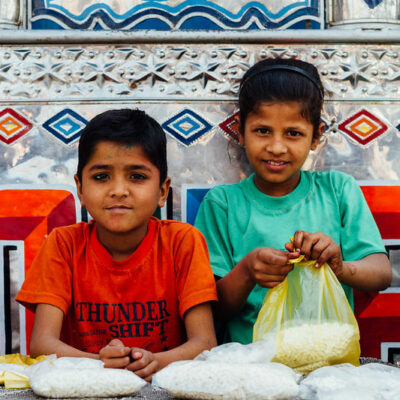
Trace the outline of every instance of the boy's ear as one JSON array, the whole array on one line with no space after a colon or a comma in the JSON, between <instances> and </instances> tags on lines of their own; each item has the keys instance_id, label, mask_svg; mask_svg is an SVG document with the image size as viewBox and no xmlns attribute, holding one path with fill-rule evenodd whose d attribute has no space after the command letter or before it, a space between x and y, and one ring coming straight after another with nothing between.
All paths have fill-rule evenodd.
<instances>
[{"instance_id":1,"label":"boy's ear","mask_svg":"<svg viewBox=\"0 0 400 400\"><path fill-rule=\"evenodd\" d=\"M318 128L318 129L317 133L313 135L311 146L311 150L316 150L317 147L319 143L325 129L325 123L323 122L321 122Z\"/></svg>"},{"instance_id":2,"label":"boy's ear","mask_svg":"<svg viewBox=\"0 0 400 400\"><path fill-rule=\"evenodd\" d=\"M166 201L167 200L171 182L171 178L169 177L168 176L162 184L161 183L160 192L160 198L158 202L158 207L163 207Z\"/></svg>"},{"instance_id":3,"label":"boy's ear","mask_svg":"<svg viewBox=\"0 0 400 400\"><path fill-rule=\"evenodd\" d=\"M76 173L74 176L74 178L77 190L77 194L80 201L82 207L86 206L84 204L82 193L82 185Z\"/></svg>"}]
</instances>

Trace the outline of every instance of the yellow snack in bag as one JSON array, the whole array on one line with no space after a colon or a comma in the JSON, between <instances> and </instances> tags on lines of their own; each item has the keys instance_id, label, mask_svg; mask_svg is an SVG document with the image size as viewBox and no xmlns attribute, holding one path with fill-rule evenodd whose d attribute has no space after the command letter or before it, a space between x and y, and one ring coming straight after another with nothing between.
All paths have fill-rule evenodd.
<instances>
[{"instance_id":1,"label":"yellow snack in bag","mask_svg":"<svg viewBox=\"0 0 400 400\"><path fill-rule=\"evenodd\" d=\"M271 361L282 363L304 374L323 366L344 363L350 363L358 367L360 358L359 331L357 322L341 285L328 264L323 264L319 269L314 267L315 261L301 262L297 260L291 260L295 262L294 268L280 285L268 291L254 326L253 335L253 341L265 339L271 339L275 341L278 350Z\"/></svg>"}]
</instances>

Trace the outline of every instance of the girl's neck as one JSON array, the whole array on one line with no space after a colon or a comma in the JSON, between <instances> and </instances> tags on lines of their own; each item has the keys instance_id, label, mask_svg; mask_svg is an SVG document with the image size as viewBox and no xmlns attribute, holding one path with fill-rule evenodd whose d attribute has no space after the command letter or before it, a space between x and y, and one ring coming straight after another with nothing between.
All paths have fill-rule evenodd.
<instances>
[{"instance_id":1,"label":"girl's neck","mask_svg":"<svg viewBox=\"0 0 400 400\"><path fill-rule=\"evenodd\" d=\"M301 173L302 172L298 171L295 176L293 176L285 182L267 182L261 179L256 174L254 178L254 182L257 188L263 193L269 196L274 197L282 197L289 194L297 187L300 182L301 177Z\"/></svg>"}]
</instances>

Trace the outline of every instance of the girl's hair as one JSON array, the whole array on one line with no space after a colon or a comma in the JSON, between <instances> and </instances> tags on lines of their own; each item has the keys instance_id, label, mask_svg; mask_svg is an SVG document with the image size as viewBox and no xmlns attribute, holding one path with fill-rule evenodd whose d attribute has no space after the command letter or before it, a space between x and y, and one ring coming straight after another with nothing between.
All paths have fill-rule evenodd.
<instances>
[{"instance_id":1,"label":"girl's hair","mask_svg":"<svg viewBox=\"0 0 400 400\"><path fill-rule=\"evenodd\" d=\"M265 59L255 64L246 72L241 81L239 93L239 100L240 130L243 134L246 119L249 113L256 111L259 105L263 102L287 102L292 101L301 103L301 115L313 125L314 129L314 135L317 135L319 126L321 121L321 112L323 104L324 90L320 77L317 70L312 64L296 59Z\"/></svg>"}]
</instances>

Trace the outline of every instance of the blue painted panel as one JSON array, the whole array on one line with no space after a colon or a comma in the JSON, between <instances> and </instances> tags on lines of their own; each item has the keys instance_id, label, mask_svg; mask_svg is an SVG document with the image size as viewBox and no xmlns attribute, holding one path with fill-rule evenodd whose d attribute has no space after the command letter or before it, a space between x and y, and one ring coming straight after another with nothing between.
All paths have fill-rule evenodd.
<instances>
[{"instance_id":1,"label":"blue painted panel","mask_svg":"<svg viewBox=\"0 0 400 400\"><path fill-rule=\"evenodd\" d=\"M119 10L114 9L105 1L93 1L82 2L62 0L32 0L32 14L31 23L32 29L73 29L136 30L140 29L177 30L193 29L198 30L216 30L235 29L239 30L260 29L288 29L307 28L318 29L322 27L324 11L320 9L320 0L309 0L299 1L294 0L262 2L237 0L236 2L203 0L170 0L158 1L138 0L134 1L122 0L118 3Z\"/></svg>"},{"instance_id":2,"label":"blue painted panel","mask_svg":"<svg viewBox=\"0 0 400 400\"><path fill-rule=\"evenodd\" d=\"M193 225L201 202L204 197L209 190L209 188L191 188L187 190L186 196L186 222L187 222Z\"/></svg>"}]
</instances>

